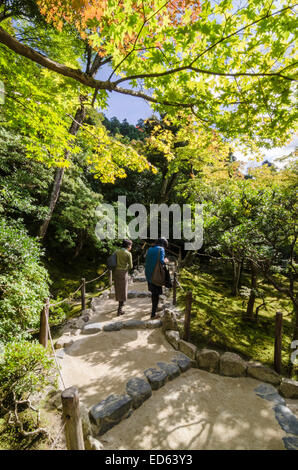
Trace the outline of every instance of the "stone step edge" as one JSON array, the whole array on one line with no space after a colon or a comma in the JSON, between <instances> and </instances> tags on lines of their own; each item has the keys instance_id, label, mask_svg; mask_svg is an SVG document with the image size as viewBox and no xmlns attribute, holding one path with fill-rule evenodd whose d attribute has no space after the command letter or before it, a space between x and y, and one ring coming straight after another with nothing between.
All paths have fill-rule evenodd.
<instances>
[{"instance_id":1,"label":"stone step edge","mask_svg":"<svg viewBox=\"0 0 298 470\"><path fill-rule=\"evenodd\" d=\"M87 335L96 334L102 331L109 332L119 331L123 329L153 329L162 327L162 318L151 319L145 321L141 320L133 320L121 321L120 316L119 321L102 323L101 322L97 322L86 324L82 330L81 334L87 336ZM98 331L91 332L93 333L88 333L88 329L92 329L93 328Z\"/></svg>"},{"instance_id":2,"label":"stone step edge","mask_svg":"<svg viewBox=\"0 0 298 470\"><path fill-rule=\"evenodd\" d=\"M181 353L177 353L169 363L166 363L162 361L158 362L156 367L147 369L143 372L144 378L142 381L150 386L151 392L139 405L133 407L133 399L127 390L127 385L134 377L126 382L126 391L125 395L117 395L111 394L105 399L100 402L96 405L91 406L88 411L88 417L89 421L86 427L92 430L92 437L97 438L103 436L108 431L125 419L129 418L133 414L134 410L139 408L144 402L152 396L152 392L160 389L167 383L174 380L177 377L188 370L192 367L192 361L185 355ZM96 422L94 416L92 416L92 410L97 406L108 401L112 396L119 397L119 401L123 399L123 407L124 409L123 414L120 418L116 418L114 422L108 418L106 422L103 420L101 428ZM160 385L156 387L147 377L149 371L155 371L163 373L160 381ZM170 376L170 373L168 373L161 367L158 364L162 364L175 367L179 370L179 374ZM83 437L86 441L88 435ZM131 397L131 401L127 398L123 397Z\"/></svg>"}]
</instances>

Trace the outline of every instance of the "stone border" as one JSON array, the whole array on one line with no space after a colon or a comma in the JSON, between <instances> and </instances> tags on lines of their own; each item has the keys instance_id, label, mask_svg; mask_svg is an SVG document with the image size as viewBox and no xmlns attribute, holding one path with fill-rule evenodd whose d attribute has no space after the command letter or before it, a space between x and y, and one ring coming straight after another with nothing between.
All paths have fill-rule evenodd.
<instances>
[{"instance_id":1,"label":"stone border","mask_svg":"<svg viewBox=\"0 0 298 470\"><path fill-rule=\"evenodd\" d=\"M180 338L177 315L174 309L168 305L165 309L163 318L162 319L163 325L162 329L168 342L177 350L181 351L190 358L193 362L192 366L198 368L205 370L212 373L218 373L221 375L233 377L251 377L256 379L279 387L279 391L285 398L298 398L298 382L281 376L269 367L253 360L249 361L243 360L240 355L232 352L226 352L221 354L214 350L205 348L200 349L195 345Z\"/></svg>"},{"instance_id":2,"label":"stone border","mask_svg":"<svg viewBox=\"0 0 298 470\"><path fill-rule=\"evenodd\" d=\"M282 429L286 432L287 436L282 438L284 445L287 450L298 450L298 420L296 417L286 405L284 398L282 398L276 390L274 386L263 383L254 389L257 395L262 398L266 400L270 401L274 403L273 409L275 413L275 417L279 424Z\"/></svg>"},{"instance_id":3,"label":"stone border","mask_svg":"<svg viewBox=\"0 0 298 470\"><path fill-rule=\"evenodd\" d=\"M288 435L282 439L286 450L298 450L298 419L287 406L283 397L290 398L298 398L298 382L281 376L269 367L255 361L245 361L239 355L232 352L226 352L221 354L214 350L205 348L201 350L191 343L180 339L180 335L175 312L170 308L166 308L164 312L162 329L168 342L177 350L181 351L190 358L193 367L205 370L209 372L231 377L250 377L265 382L259 385L255 390L256 394L262 398L272 401L275 405L273 408L276 419L281 427Z\"/></svg>"},{"instance_id":4,"label":"stone border","mask_svg":"<svg viewBox=\"0 0 298 470\"><path fill-rule=\"evenodd\" d=\"M169 381L174 379L191 367L191 360L184 354L178 352L169 363L158 362L156 367L149 368L144 371L144 378L137 377L133 377L127 381L126 386L125 394L120 395L112 394L105 399L91 407L88 412L87 416L85 411L82 417L84 422L83 426L85 442L87 441L91 430L94 437L101 436L113 427L128 417L148 399L152 396L152 391L159 389Z\"/></svg>"}]
</instances>

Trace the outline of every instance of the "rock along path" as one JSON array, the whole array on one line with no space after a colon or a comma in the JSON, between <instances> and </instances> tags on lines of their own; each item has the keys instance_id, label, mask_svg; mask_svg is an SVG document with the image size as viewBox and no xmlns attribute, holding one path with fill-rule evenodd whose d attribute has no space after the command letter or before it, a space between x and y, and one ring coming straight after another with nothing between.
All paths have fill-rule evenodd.
<instances>
[{"instance_id":1,"label":"rock along path","mask_svg":"<svg viewBox=\"0 0 298 470\"><path fill-rule=\"evenodd\" d=\"M241 378L226 377L191 368L158 390L152 392L152 396L146 401L127 418L98 438L105 449L134 450L170 449L174 450L221 449L240 450L269 449L274 450L285 449L283 438L290 436L279 425L273 408L276 404L257 395L254 390L261 384L257 380L245 377ZM144 379L144 371L161 361L169 362L177 353L166 340L160 328L123 328L118 331L103 331L102 327L110 323L123 322L130 320L150 320L151 298L147 296L138 298L129 298L125 307L125 315L116 318L117 302L110 298L98 303L92 316L87 324L99 323L101 330L92 334L80 334L71 338L75 341L62 352L60 361L62 373L66 387L77 386L79 390L80 400L89 408L98 403L112 394L124 394L126 382L131 378L136 376ZM137 282L130 286L130 291L146 291L147 283ZM291 405L297 409L298 400L291 400Z\"/></svg>"}]
</instances>

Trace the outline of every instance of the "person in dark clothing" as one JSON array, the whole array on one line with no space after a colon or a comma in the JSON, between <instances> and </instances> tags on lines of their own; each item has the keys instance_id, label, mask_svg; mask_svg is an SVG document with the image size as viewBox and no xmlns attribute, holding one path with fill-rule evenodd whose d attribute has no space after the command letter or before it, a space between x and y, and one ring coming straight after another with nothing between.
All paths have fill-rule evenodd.
<instances>
[{"instance_id":1,"label":"person in dark clothing","mask_svg":"<svg viewBox=\"0 0 298 470\"><path fill-rule=\"evenodd\" d=\"M158 260L158 256L161 263L164 264L169 261L165 256L165 249L168 245L168 241L164 238L161 238L156 241L154 246L149 248L146 257L145 271L146 279L148 283L148 289L151 293L152 307L151 318L155 318L158 307L159 297L162 293L162 287L156 285L152 283L152 277L155 266Z\"/></svg>"}]
</instances>

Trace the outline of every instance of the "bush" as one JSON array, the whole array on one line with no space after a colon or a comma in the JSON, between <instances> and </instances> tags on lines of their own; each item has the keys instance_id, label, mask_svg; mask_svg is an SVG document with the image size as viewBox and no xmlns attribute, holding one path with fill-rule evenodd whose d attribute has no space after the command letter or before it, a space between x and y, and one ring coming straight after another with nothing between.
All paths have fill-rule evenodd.
<instances>
[{"instance_id":1,"label":"bush","mask_svg":"<svg viewBox=\"0 0 298 470\"><path fill-rule=\"evenodd\" d=\"M27 234L26 230L20 221L8 221L3 218L0 222L0 338L4 342L25 338L29 336L27 329L38 327L40 314L43 307L44 299L49 296L48 284L49 280L47 271L40 263L42 252L38 242Z\"/></svg>"},{"instance_id":2,"label":"bush","mask_svg":"<svg viewBox=\"0 0 298 470\"><path fill-rule=\"evenodd\" d=\"M38 391L48 384L49 374L54 361L48 357L46 349L41 345L37 343L28 341L14 341L3 346L0 355L0 382L1 386L0 399L2 404L5 397L14 392L17 399L27 399L31 393Z\"/></svg>"},{"instance_id":3,"label":"bush","mask_svg":"<svg viewBox=\"0 0 298 470\"><path fill-rule=\"evenodd\" d=\"M32 394L41 390L50 383L50 375L52 372L53 360L48 357L45 348L39 344L26 341L17 342L15 341L5 345L0 352L0 405L1 415L8 415L11 424L11 419L19 427L22 434L27 435L37 434L40 432L46 433L44 429L32 429L28 432L24 430L22 421L19 416L20 406L28 408L36 412L38 417L36 425L36 428L39 426L39 412L31 404L30 399Z\"/></svg>"}]
</instances>

